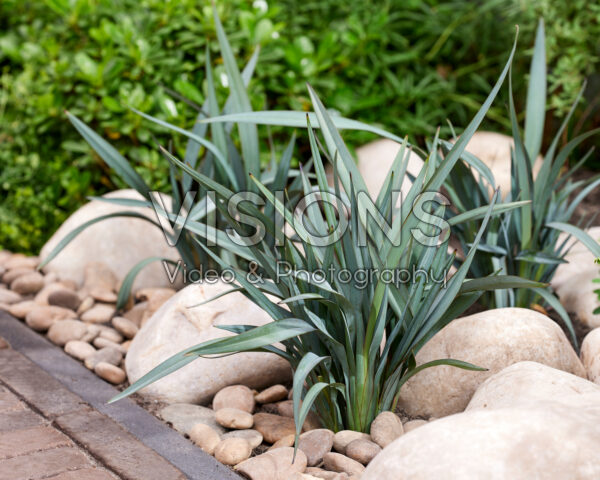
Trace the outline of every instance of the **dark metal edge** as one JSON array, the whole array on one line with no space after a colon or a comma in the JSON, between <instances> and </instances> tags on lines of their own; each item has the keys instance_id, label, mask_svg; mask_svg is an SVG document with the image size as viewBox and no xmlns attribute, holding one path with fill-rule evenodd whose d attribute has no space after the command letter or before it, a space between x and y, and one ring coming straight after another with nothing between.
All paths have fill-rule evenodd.
<instances>
[{"instance_id":1,"label":"dark metal edge","mask_svg":"<svg viewBox=\"0 0 600 480\"><path fill-rule=\"evenodd\" d=\"M191 480L241 480L240 476L197 447L179 433L169 427L130 399L124 399L109 405L106 402L120 392L87 369L78 361L70 357L60 348L56 346L21 322L4 311L0 310L0 336L5 338L13 349L24 355L56 379L69 390L80 397L96 409L113 420L184 473Z\"/></svg>"}]
</instances>

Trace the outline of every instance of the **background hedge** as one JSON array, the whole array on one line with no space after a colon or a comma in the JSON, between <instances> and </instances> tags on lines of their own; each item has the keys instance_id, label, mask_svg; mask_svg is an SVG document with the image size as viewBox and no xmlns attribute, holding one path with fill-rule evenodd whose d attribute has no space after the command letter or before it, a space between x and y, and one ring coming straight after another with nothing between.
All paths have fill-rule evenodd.
<instances>
[{"instance_id":1,"label":"background hedge","mask_svg":"<svg viewBox=\"0 0 600 480\"><path fill-rule=\"evenodd\" d=\"M154 187L167 190L164 162L157 153L154 142L169 142L164 133L128 110L127 104L187 128L193 124L194 110L168 93L167 87L197 103L203 102L203 57L206 44L216 46L209 1L121 0L2 0L0 10L0 248L35 253L69 213L85 202L85 197L121 186L65 119L64 110L70 110L110 139ZM440 125L448 134L447 118L460 130L477 108L497 76L513 39L515 23L521 24L521 53L530 46L538 15L544 14L547 27L552 115L558 118L565 112L585 77L589 80L583 119L577 129L598 122L598 77L600 50L600 6L583 1L522 0L456 1L418 0L363 1L227 0L217 6L239 60L244 62L259 44L261 53L256 75L250 87L254 108L307 109L306 81L311 83L330 107L344 115L378 124L422 143ZM507 130L504 101L497 101L485 128ZM526 77L527 55L521 54L514 68L517 95ZM217 55L214 66L219 80L223 71ZM369 140L364 135L354 134L356 143Z\"/></svg>"}]
</instances>

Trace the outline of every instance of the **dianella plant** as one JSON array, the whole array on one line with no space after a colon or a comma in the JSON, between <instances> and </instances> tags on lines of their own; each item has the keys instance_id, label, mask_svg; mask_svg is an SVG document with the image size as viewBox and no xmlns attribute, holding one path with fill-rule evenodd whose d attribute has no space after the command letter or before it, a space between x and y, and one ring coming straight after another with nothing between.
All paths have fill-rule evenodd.
<instances>
[{"instance_id":1,"label":"dianella plant","mask_svg":"<svg viewBox=\"0 0 600 480\"><path fill-rule=\"evenodd\" d=\"M509 109L514 145L511 155L511 190L506 193L505 201L523 200L529 202L523 208L506 212L492 219L482 240L477 246L477 252L470 266L471 276L485 276L496 272L519 276L543 283L550 283L559 265L566 262L565 257L574 238L580 241L596 256L600 256L600 245L583 230L593 219L585 225L570 223L576 208L585 197L600 184L600 174L584 180L574 181L574 174L592 154L591 150L569 169L567 162L577 146L588 138L599 133L599 128L580 135L559 148L559 144L581 95L575 103L556 134L545 155L536 177L534 173L534 164L541 148L546 110L546 72L544 26L541 20L537 32L531 66L526 105L524 134L522 136L514 104L509 75ZM493 173L478 159L465 152L462 159L446 179L445 187L457 213L488 204L490 187L495 188ZM489 308L514 307L550 306L559 314L566 324L576 344L575 333L569 316L550 288L535 288L499 289L482 297L480 301ZM481 221L458 224L453 231L465 251L472 247L479 231ZM449 156L450 143L442 147Z\"/></svg>"},{"instance_id":2,"label":"dianella plant","mask_svg":"<svg viewBox=\"0 0 600 480\"><path fill-rule=\"evenodd\" d=\"M257 126L252 123L215 122L210 124L206 120L228 114L250 113L252 109L247 90L258 60L258 49L241 72L238 68L237 62L216 11L213 6L215 25L222 61L226 70L230 93L223 107L218 104L210 53L207 46L205 57L206 83L206 101L200 106L186 99L182 99L198 110L197 121L189 131L134 109L142 117L188 139L183 160L187 167L208 177L232 191L259 191L256 185L250 178L250 173L274 191L288 187L292 192L302 187L298 171L290 168L295 138L291 138L279 163L272 152L270 162L261 164ZM215 207L213 195L187 171L170 167L170 198L153 191L125 158L112 146L77 117L67 112L69 120L104 162L130 187L140 193L141 199L94 197L94 200L112 203L129 209L94 218L69 233L46 258L40 269L55 257L80 233L91 225L113 217L134 217L150 222L165 233L166 241L176 249L184 265L189 269L212 266L218 266L198 243L199 234L212 251L233 265L246 260L231 252L236 249L221 232L226 226L226 220ZM149 257L134 266L122 283L116 307L121 309L126 303L136 276L149 263L157 261L172 262L162 257ZM346 128L367 130L376 133L385 133L359 122L336 118L336 125ZM149 211L145 214L130 208L141 207Z\"/></svg>"},{"instance_id":3,"label":"dianella plant","mask_svg":"<svg viewBox=\"0 0 600 480\"><path fill-rule=\"evenodd\" d=\"M369 197L365 183L336 126L314 91L308 87L314 113L304 118L317 185L312 185L307 171L301 168L302 196L294 203L284 192L271 191L258 177L250 177L260 195L246 195L247 202L237 202L240 194L193 169L163 149L169 160L195 179L200 184L216 193L216 207L228 222L231 238L256 266L260 275L237 268L205 247L207 254L235 275L236 285L228 292L239 291L270 314L274 322L258 327L241 325L219 326L237 335L194 346L166 360L112 400L118 400L192 362L197 357L249 351L271 352L288 360L294 369L293 400L297 435L309 411L313 408L327 428L367 431L378 412L395 409L403 383L423 369L442 364L474 370L482 369L457 359L441 359L417 366L414 356L433 335L475 303L485 290L544 285L515 277L498 275L467 279L467 273L491 216L523 206L525 201L496 205L496 194L489 205L458 214L449 221L444 220L445 201L437 193L490 106L508 72L510 61L479 112L443 160L430 156L402 202L396 201L408 165L408 146L405 141L390 170L387 181L376 199ZM481 220L480 227L462 265L450 275L455 255L448 252L448 230L455 225ZM333 164L335 187L328 187L324 165L327 160ZM255 115L254 121L267 123L281 117L276 111L271 118L265 113ZM294 229L292 238L282 238L285 223ZM239 210L231 212L232 199ZM274 214L265 216L268 206Z\"/></svg>"}]
</instances>

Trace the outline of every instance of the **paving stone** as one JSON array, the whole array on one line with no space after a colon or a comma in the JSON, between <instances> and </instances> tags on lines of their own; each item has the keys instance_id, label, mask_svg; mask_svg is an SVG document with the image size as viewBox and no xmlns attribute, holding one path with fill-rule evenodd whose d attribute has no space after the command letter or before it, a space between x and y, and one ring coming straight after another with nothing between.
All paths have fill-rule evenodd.
<instances>
[{"instance_id":1,"label":"paving stone","mask_svg":"<svg viewBox=\"0 0 600 480\"><path fill-rule=\"evenodd\" d=\"M57 430L49 426L38 426L36 427L18 430L3 433L0 437L0 459L4 459L27 454L38 451L47 450L54 448L68 446L72 446L70 439Z\"/></svg>"},{"instance_id":2,"label":"paving stone","mask_svg":"<svg viewBox=\"0 0 600 480\"><path fill-rule=\"evenodd\" d=\"M4 434L6 432L27 428L43 424L43 419L29 410L22 410L18 411L15 411L0 413L0 433Z\"/></svg>"},{"instance_id":3,"label":"paving stone","mask_svg":"<svg viewBox=\"0 0 600 480\"><path fill-rule=\"evenodd\" d=\"M24 406L19 400L16 396L6 389L0 386L0 413L18 410L23 410Z\"/></svg>"},{"instance_id":4,"label":"paving stone","mask_svg":"<svg viewBox=\"0 0 600 480\"><path fill-rule=\"evenodd\" d=\"M74 448L68 447L62 447L24 455L4 460L0 460L0 480L25 480L36 479L53 475L70 470L74 470L90 466L91 464L84 454Z\"/></svg>"},{"instance_id":5,"label":"paving stone","mask_svg":"<svg viewBox=\"0 0 600 480\"><path fill-rule=\"evenodd\" d=\"M160 456L153 450L147 447L109 418L93 410L75 412L58 417L55 421L58 426L110 469L126 480L185 480L185 476L169 462Z\"/></svg>"},{"instance_id":6,"label":"paving stone","mask_svg":"<svg viewBox=\"0 0 600 480\"><path fill-rule=\"evenodd\" d=\"M86 404L77 396L64 387L60 382L38 367L21 354L12 350L0 350L0 380L8 385L30 404L35 406L44 416L50 419L57 415L78 410L85 408Z\"/></svg>"},{"instance_id":7,"label":"paving stone","mask_svg":"<svg viewBox=\"0 0 600 480\"><path fill-rule=\"evenodd\" d=\"M114 480L117 478L105 470L100 469L96 468L87 468L68 472L66 472L50 477L44 480Z\"/></svg>"}]
</instances>

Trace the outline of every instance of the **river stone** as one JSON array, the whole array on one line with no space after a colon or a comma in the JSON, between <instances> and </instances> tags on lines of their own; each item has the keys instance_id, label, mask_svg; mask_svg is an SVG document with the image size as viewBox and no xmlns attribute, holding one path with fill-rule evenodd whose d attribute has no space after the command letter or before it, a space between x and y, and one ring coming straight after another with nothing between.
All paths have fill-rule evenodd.
<instances>
[{"instance_id":1,"label":"river stone","mask_svg":"<svg viewBox=\"0 0 600 480\"><path fill-rule=\"evenodd\" d=\"M231 429L248 429L253 426L254 422L252 414L235 408L223 408L215 412L215 420L223 427Z\"/></svg>"},{"instance_id":2,"label":"river stone","mask_svg":"<svg viewBox=\"0 0 600 480\"><path fill-rule=\"evenodd\" d=\"M81 301L78 294L72 290L60 287L59 289L52 292L48 295L47 300L48 304L70 309L74 311L77 311L81 304Z\"/></svg>"},{"instance_id":3,"label":"river stone","mask_svg":"<svg viewBox=\"0 0 600 480\"><path fill-rule=\"evenodd\" d=\"M371 440L370 435L366 433L349 430L342 430L335 433L333 440L333 446L334 450L340 453L344 454L346 450L347 445L353 441L359 439Z\"/></svg>"},{"instance_id":4,"label":"river stone","mask_svg":"<svg viewBox=\"0 0 600 480\"><path fill-rule=\"evenodd\" d=\"M245 429L241 430L233 430L222 435L222 439L230 438L232 437L245 439L250 445L252 449L253 449L261 445L263 438L262 434L254 429Z\"/></svg>"},{"instance_id":5,"label":"river stone","mask_svg":"<svg viewBox=\"0 0 600 480\"><path fill-rule=\"evenodd\" d=\"M11 305L22 301L22 296L15 292L5 289L0 289L0 303Z\"/></svg>"},{"instance_id":6,"label":"river stone","mask_svg":"<svg viewBox=\"0 0 600 480\"><path fill-rule=\"evenodd\" d=\"M107 362L98 362L94 368L94 372L100 377L110 383L117 385L122 383L126 380L126 375L124 371L120 368Z\"/></svg>"},{"instance_id":7,"label":"river stone","mask_svg":"<svg viewBox=\"0 0 600 480\"><path fill-rule=\"evenodd\" d=\"M198 424L194 425L189 432L190 439L198 446L207 453L211 455L213 454L216 447L221 441L221 437L219 433L208 425L199 422Z\"/></svg>"},{"instance_id":8,"label":"river stone","mask_svg":"<svg viewBox=\"0 0 600 480\"><path fill-rule=\"evenodd\" d=\"M220 390L213 399L212 406L215 411L225 408L235 408L249 413L253 412L255 405L255 400L253 392L247 387L243 385L231 385Z\"/></svg>"},{"instance_id":9,"label":"river stone","mask_svg":"<svg viewBox=\"0 0 600 480\"><path fill-rule=\"evenodd\" d=\"M41 290L44 286L44 279L42 275L38 272L32 272L20 276L14 280L11 284L11 289L16 292L22 295L31 295L36 293Z\"/></svg>"},{"instance_id":10,"label":"river stone","mask_svg":"<svg viewBox=\"0 0 600 480\"><path fill-rule=\"evenodd\" d=\"M118 366L121 362L123 355L118 349L110 347L105 347L98 350L91 355L86 357L84 363L87 368L93 371L98 363L103 362L109 363Z\"/></svg>"},{"instance_id":11,"label":"river stone","mask_svg":"<svg viewBox=\"0 0 600 480\"><path fill-rule=\"evenodd\" d=\"M362 464L344 455L337 453L331 452L324 455L324 465L325 469L336 472L343 472L349 475L360 475L364 472L365 468Z\"/></svg>"},{"instance_id":12,"label":"river stone","mask_svg":"<svg viewBox=\"0 0 600 480\"><path fill-rule=\"evenodd\" d=\"M266 413L258 413L254 415L254 428L262 434L265 441L272 444L276 442L280 439L288 435L295 433L295 424L293 418L281 417L282 416Z\"/></svg>"},{"instance_id":13,"label":"river stone","mask_svg":"<svg viewBox=\"0 0 600 480\"><path fill-rule=\"evenodd\" d=\"M392 412L386 411L379 414L373 421L370 428L370 435L373 442L374 442L382 448L384 448L404 433L402 423L399 417Z\"/></svg>"},{"instance_id":14,"label":"river stone","mask_svg":"<svg viewBox=\"0 0 600 480\"><path fill-rule=\"evenodd\" d=\"M425 369L410 379L401 389L399 406L410 416L441 417L463 411L479 385L488 378L508 366L521 361L533 361L583 377L585 370L560 327L551 319L536 311L518 308L502 308L487 311L454 320L439 332L417 353L416 360L418 365L442 358L450 358L465 361L488 369L488 371L475 372L444 365Z\"/></svg>"},{"instance_id":15,"label":"river stone","mask_svg":"<svg viewBox=\"0 0 600 480\"><path fill-rule=\"evenodd\" d=\"M84 296L83 300L82 300L80 305L77 310L78 315L81 315L91 309L95 304L95 300L90 296Z\"/></svg>"},{"instance_id":16,"label":"river stone","mask_svg":"<svg viewBox=\"0 0 600 480\"><path fill-rule=\"evenodd\" d=\"M581 356L582 362L586 370L588 379L593 382L600 385L600 328L596 328L588 333L584 339L581 346Z\"/></svg>"},{"instance_id":17,"label":"river stone","mask_svg":"<svg viewBox=\"0 0 600 480\"><path fill-rule=\"evenodd\" d=\"M221 434L225 433L225 429L216 422L215 417L215 412L209 408L197 405L181 403L169 405L160 410L158 414L165 421L172 424L175 429L184 434L188 435L191 430L196 424L201 423L209 426L214 429L217 433Z\"/></svg>"},{"instance_id":18,"label":"river stone","mask_svg":"<svg viewBox=\"0 0 600 480\"><path fill-rule=\"evenodd\" d=\"M310 475L315 478L327 480L348 480L350 477L345 473L332 472L315 467L308 467L304 473Z\"/></svg>"},{"instance_id":19,"label":"river stone","mask_svg":"<svg viewBox=\"0 0 600 480\"><path fill-rule=\"evenodd\" d=\"M155 312L169 299L177 293L173 288L146 288L137 291L135 296L137 300L140 300L147 305L145 309L142 313L139 324L141 326L146 323Z\"/></svg>"},{"instance_id":20,"label":"river stone","mask_svg":"<svg viewBox=\"0 0 600 480\"><path fill-rule=\"evenodd\" d=\"M580 321L591 328L600 327L600 314L593 314L594 310L600 306L597 294L593 291L599 288L598 284L593 282L599 275L599 267L594 262L595 257L581 242L571 239L568 244L571 248L565 258L569 263L559 264L550 284L557 294L563 306L570 312L576 313ZM592 227L586 231L595 240L600 240L600 227ZM559 243L568 237L562 234L559 238Z\"/></svg>"},{"instance_id":21,"label":"river stone","mask_svg":"<svg viewBox=\"0 0 600 480\"><path fill-rule=\"evenodd\" d=\"M512 180L511 171L511 149L514 149L514 141L512 136L486 131L475 132L467 144L465 150L479 158L484 164L490 168L494 176L496 186L501 188L502 197L505 198L511 190L511 184ZM543 157L539 154L533 167L533 174L535 179L543 163ZM480 177L474 168L474 174L476 178ZM490 195L494 192L490 185L489 191Z\"/></svg>"},{"instance_id":22,"label":"river stone","mask_svg":"<svg viewBox=\"0 0 600 480\"><path fill-rule=\"evenodd\" d=\"M124 317L114 317L112 320L112 324L115 329L126 338L129 339L133 338L139 330L138 326L132 321Z\"/></svg>"},{"instance_id":23,"label":"river stone","mask_svg":"<svg viewBox=\"0 0 600 480\"><path fill-rule=\"evenodd\" d=\"M65 288L62 284L62 282L55 282L44 286L39 292L35 295L34 300L37 304L45 306L50 305L49 300L49 296L53 293L57 291L61 290Z\"/></svg>"},{"instance_id":24,"label":"river stone","mask_svg":"<svg viewBox=\"0 0 600 480\"><path fill-rule=\"evenodd\" d=\"M27 314L25 320L27 324L33 329L37 331L45 331L49 329L54 322L67 319L75 319L76 315L74 311L55 306L42 306L38 305Z\"/></svg>"},{"instance_id":25,"label":"river stone","mask_svg":"<svg viewBox=\"0 0 600 480\"><path fill-rule=\"evenodd\" d=\"M290 434L281 438L274 443L272 445L268 450L271 450L284 447L289 447L294 446L295 442L295 434Z\"/></svg>"},{"instance_id":26,"label":"river stone","mask_svg":"<svg viewBox=\"0 0 600 480\"><path fill-rule=\"evenodd\" d=\"M36 272L31 268L14 268L16 269L9 270L3 274L2 279L3 282L8 285L12 285L19 277L30 274Z\"/></svg>"},{"instance_id":27,"label":"river stone","mask_svg":"<svg viewBox=\"0 0 600 480\"><path fill-rule=\"evenodd\" d=\"M226 465L234 466L249 458L252 452L250 444L243 438L230 437L221 441L215 448L214 453L215 458L220 462Z\"/></svg>"},{"instance_id":28,"label":"river stone","mask_svg":"<svg viewBox=\"0 0 600 480\"><path fill-rule=\"evenodd\" d=\"M298 448L304 452L307 458L307 466L315 466L321 463L325 454L332 450L334 433L330 430L326 429L315 429L300 435L298 443Z\"/></svg>"},{"instance_id":29,"label":"river stone","mask_svg":"<svg viewBox=\"0 0 600 480\"><path fill-rule=\"evenodd\" d=\"M71 340L80 340L85 335L87 328L83 321L67 319L65 320L58 320L50 327L47 334L49 339L54 343L60 346L63 346Z\"/></svg>"},{"instance_id":30,"label":"river stone","mask_svg":"<svg viewBox=\"0 0 600 480\"><path fill-rule=\"evenodd\" d=\"M351 442L346 448L346 456L364 465L366 465L372 461L383 449L378 444L368 440L359 439Z\"/></svg>"},{"instance_id":31,"label":"river stone","mask_svg":"<svg viewBox=\"0 0 600 480\"><path fill-rule=\"evenodd\" d=\"M525 361L514 364L493 375L480 385L468 404L466 410L493 408L512 407L530 403L534 404L548 399L559 401L562 397L592 393L600 394L600 386L583 378L534 362Z\"/></svg>"},{"instance_id":32,"label":"river stone","mask_svg":"<svg viewBox=\"0 0 600 480\"><path fill-rule=\"evenodd\" d=\"M110 340L99 336L92 341L92 343L95 347L99 349L106 348L113 348L119 350L123 355L127 352L126 351L121 345Z\"/></svg>"},{"instance_id":33,"label":"river stone","mask_svg":"<svg viewBox=\"0 0 600 480\"><path fill-rule=\"evenodd\" d=\"M148 304L147 302L141 302L136 304L129 310L122 314L124 318L125 318L133 322L136 326L140 327L144 313L147 310Z\"/></svg>"},{"instance_id":34,"label":"river stone","mask_svg":"<svg viewBox=\"0 0 600 480\"><path fill-rule=\"evenodd\" d=\"M27 300L12 304L8 309L8 312L13 316L20 319L25 319L28 313L34 309L38 305L32 300Z\"/></svg>"},{"instance_id":35,"label":"river stone","mask_svg":"<svg viewBox=\"0 0 600 480\"><path fill-rule=\"evenodd\" d=\"M600 478L600 437L598 430L600 419L600 397L595 393L572 396L572 405L548 401L539 402L535 405L509 407L494 409L476 409L439 419L397 439L371 462L360 480L405 480L409 479L432 480L445 479L460 480L483 479L496 480L567 479L590 480Z\"/></svg>"},{"instance_id":36,"label":"river stone","mask_svg":"<svg viewBox=\"0 0 600 480\"><path fill-rule=\"evenodd\" d=\"M79 360L83 361L90 356L96 352L96 349L88 343L80 340L71 340L65 344L64 349L66 353Z\"/></svg>"},{"instance_id":37,"label":"river stone","mask_svg":"<svg viewBox=\"0 0 600 480\"><path fill-rule=\"evenodd\" d=\"M153 256L164 257L175 261L179 259L177 249L168 245L162 230L149 222L134 217L117 217L101 221L85 229L71 242L44 268L44 272L55 272L62 278L72 279L79 284L83 284L84 268L90 259L101 259L116 275L120 282L138 262ZM121 211L136 211L156 220L156 214L152 209L137 207L125 207L100 201L91 201L72 214L42 248L40 255L42 262L67 234L84 223L100 216ZM136 278L133 289L162 286L172 287L162 262L153 262L144 268ZM144 199L138 192L129 189L115 191L104 195L108 198ZM165 204L170 204L170 199L165 197Z\"/></svg>"},{"instance_id":38,"label":"river stone","mask_svg":"<svg viewBox=\"0 0 600 480\"><path fill-rule=\"evenodd\" d=\"M119 343L123 342L124 339L122 335L116 330L110 327L108 327L103 325L100 327L102 327L100 332L99 337L104 338L111 341L115 343Z\"/></svg>"},{"instance_id":39,"label":"river stone","mask_svg":"<svg viewBox=\"0 0 600 480\"><path fill-rule=\"evenodd\" d=\"M200 306L194 306L226 290L231 290L231 285L220 282L215 284L193 284L183 289L165 303L140 330L133 340L126 358L126 368L131 384L149 371L173 355L187 348L212 339L228 337L234 334L217 328L213 325L264 325L272 320L264 311L238 292L227 295ZM260 389L272 384L286 382L292 378L289 363L275 354L251 352L216 358L199 358L190 364L144 388L140 393L149 398L170 403L208 403L218 391L229 385L242 384L252 388Z\"/></svg>"},{"instance_id":40,"label":"river stone","mask_svg":"<svg viewBox=\"0 0 600 480\"><path fill-rule=\"evenodd\" d=\"M80 316L81 320L85 322L92 323L108 323L114 315L116 311L114 305L110 304L96 304Z\"/></svg>"},{"instance_id":41,"label":"river stone","mask_svg":"<svg viewBox=\"0 0 600 480\"><path fill-rule=\"evenodd\" d=\"M35 269L39 263L39 259L36 257L29 257L22 254L14 254L2 264L6 270L11 270L19 268L24 268Z\"/></svg>"},{"instance_id":42,"label":"river stone","mask_svg":"<svg viewBox=\"0 0 600 480\"><path fill-rule=\"evenodd\" d=\"M287 387L277 384L279 385L274 385L262 391L255 396L256 402L263 404L276 402L287 398L288 392Z\"/></svg>"},{"instance_id":43,"label":"river stone","mask_svg":"<svg viewBox=\"0 0 600 480\"><path fill-rule=\"evenodd\" d=\"M275 450L271 450L255 457L253 457L237 465L234 469L241 473L251 480L287 480L293 477L297 473L301 473L305 471L307 464L307 460L305 454L300 450L296 451L296 456L294 461L294 449L291 447L283 447Z\"/></svg>"},{"instance_id":44,"label":"river stone","mask_svg":"<svg viewBox=\"0 0 600 480\"><path fill-rule=\"evenodd\" d=\"M417 419L406 422L403 426L403 429L405 433L405 434L417 428L427 424L428 422L425 420L420 419Z\"/></svg>"}]
</instances>

